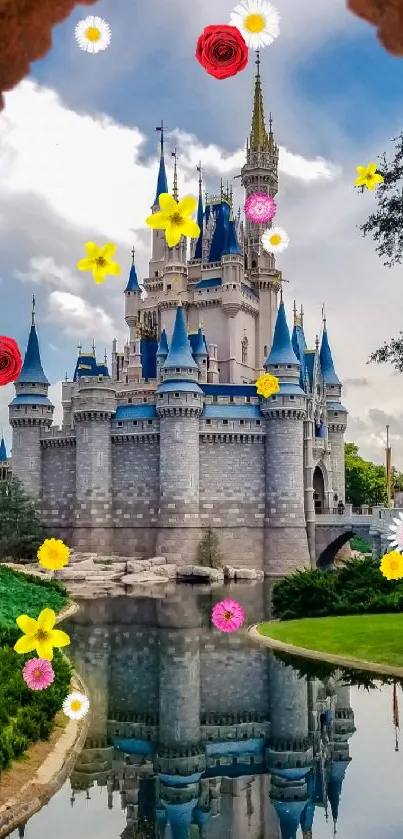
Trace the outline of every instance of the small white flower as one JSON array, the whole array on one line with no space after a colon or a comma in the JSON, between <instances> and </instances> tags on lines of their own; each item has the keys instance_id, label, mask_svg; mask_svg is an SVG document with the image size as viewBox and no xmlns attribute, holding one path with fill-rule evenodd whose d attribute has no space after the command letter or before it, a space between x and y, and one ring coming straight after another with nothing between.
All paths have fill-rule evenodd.
<instances>
[{"instance_id":1,"label":"small white flower","mask_svg":"<svg viewBox=\"0 0 403 839\"><path fill-rule=\"evenodd\" d=\"M257 50L271 44L278 36L280 32L279 23L279 14L276 8L266 0L243 0L240 4L236 6L231 14L230 20L230 24L238 29L241 33L248 47Z\"/></svg>"},{"instance_id":2,"label":"small white flower","mask_svg":"<svg viewBox=\"0 0 403 839\"><path fill-rule=\"evenodd\" d=\"M106 21L99 17L93 16L90 16L78 22L75 28L75 37L79 47L83 50L92 53L96 53L104 50L109 46L111 38L111 30L109 25Z\"/></svg>"},{"instance_id":3,"label":"small white flower","mask_svg":"<svg viewBox=\"0 0 403 839\"><path fill-rule=\"evenodd\" d=\"M398 551L403 552L403 513L399 513L399 517L392 520L396 523L390 525L389 530L391 531L391 535L387 536L387 538L390 542L390 548L396 548Z\"/></svg>"},{"instance_id":4,"label":"small white flower","mask_svg":"<svg viewBox=\"0 0 403 839\"><path fill-rule=\"evenodd\" d=\"M268 228L261 236L261 242L264 250L270 253L279 253L283 251L288 247L289 241L288 235L284 229L279 227Z\"/></svg>"},{"instance_id":5,"label":"small white flower","mask_svg":"<svg viewBox=\"0 0 403 839\"><path fill-rule=\"evenodd\" d=\"M71 692L66 698L63 703L63 711L70 719L79 720L85 716L89 709L89 701L86 696L78 692Z\"/></svg>"}]
</instances>

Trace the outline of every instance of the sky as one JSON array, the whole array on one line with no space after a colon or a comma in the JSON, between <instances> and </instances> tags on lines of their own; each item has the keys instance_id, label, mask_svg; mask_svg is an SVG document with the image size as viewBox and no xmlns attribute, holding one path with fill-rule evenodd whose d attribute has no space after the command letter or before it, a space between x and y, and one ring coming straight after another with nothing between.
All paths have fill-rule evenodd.
<instances>
[{"instance_id":1,"label":"sky","mask_svg":"<svg viewBox=\"0 0 403 839\"><path fill-rule=\"evenodd\" d=\"M179 194L197 194L197 162L202 162L207 191L217 191L221 177L233 183L236 206L244 207L238 180L231 181L243 166L245 141L250 129L255 68L252 51L248 68L230 80L219 81L209 76L193 57L197 38L206 24L228 23L234 0L220 0L218 15L214 0L192 3L187 0L149 0L145 3L101 0L93 7L79 6L67 20L54 29L52 52L31 67L31 75L5 96L5 109L0 118L0 332L14 337L24 353L29 331L32 294L35 293L38 331L44 369L51 383L50 396L56 407L55 420L61 422L61 379L74 373L78 341L89 350L94 337L100 359L107 348L109 364L112 338L117 338L121 348L127 335L123 293L135 246L138 278L147 277L151 234L145 223L155 193L159 142L154 127L165 120L168 178L172 185L171 149L178 147ZM290 326L294 299L304 306L306 337L311 348L321 328L321 307L325 301L328 332L337 372L343 383L343 403L350 412L346 440L357 442L362 456L380 463L384 459L385 427L389 423L394 466L403 470L403 378L389 366L367 365L370 353L402 328L403 281L400 268L387 269L375 253L372 238L362 238L359 227L376 207L376 195L355 190L356 167L374 161L385 151L393 154L393 140L403 127L401 113L403 61L388 54L378 42L374 28L345 10L345 0L312 0L307 4L276 0L281 19L281 36L261 53L261 71L266 117L272 112L275 137L280 149L278 210L275 221L287 230L291 245L276 261L286 280L284 295ZM84 243L91 240L101 244L113 240L123 273L96 286L90 274L78 272L75 263L84 256ZM80 51L73 36L76 23L91 12L109 22L113 37L107 51L94 55ZM0 388L0 428L11 446L7 406L14 393L13 385Z\"/></svg>"}]
</instances>

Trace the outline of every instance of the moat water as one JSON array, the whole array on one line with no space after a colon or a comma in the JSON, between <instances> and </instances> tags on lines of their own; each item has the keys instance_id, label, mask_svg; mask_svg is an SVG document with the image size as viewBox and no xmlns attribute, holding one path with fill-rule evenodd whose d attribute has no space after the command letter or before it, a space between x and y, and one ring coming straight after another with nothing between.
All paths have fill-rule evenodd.
<instances>
[{"instance_id":1,"label":"moat water","mask_svg":"<svg viewBox=\"0 0 403 839\"><path fill-rule=\"evenodd\" d=\"M93 710L86 744L68 780L44 808L12 834L12 838L42 839L46 835L63 839L198 839L331 839L337 833L337 839L400 839L403 827L403 743L399 745L398 704L402 702L401 688L366 674L336 671L330 666L278 658L240 633L225 634L212 627L210 617L213 604L230 595L244 605L247 625L269 616L269 589L264 585L236 585L208 591L184 585L164 598L123 597L80 602L80 611L62 627L71 635L70 657L88 687Z\"/></svg>"}]
</instances>

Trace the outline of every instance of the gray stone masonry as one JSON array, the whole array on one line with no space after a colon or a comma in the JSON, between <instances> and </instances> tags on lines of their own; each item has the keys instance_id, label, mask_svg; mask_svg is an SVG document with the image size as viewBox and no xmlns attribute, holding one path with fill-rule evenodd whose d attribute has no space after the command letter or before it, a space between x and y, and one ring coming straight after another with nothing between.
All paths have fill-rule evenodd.
<instances>
[{"instance_id":1,"label":"gray stone masonry","mask_svg":"<svg viewBox=\"0 0 403 839\"><path fill-rule=\"evenodd\" d=\"M12 471L14 476L22 480L27 491L33 499L39 499L41 491L42 462L40 440L41 429L38 423L33 425L19 426L13 429Z\"/></svg>"},{"instance_id":2,"label":"gray stone masonry","mask_svg":"<svg viewBox=\"0 0 403 839\"><path fill-rule=\"evenodd\" d=\"M76 502L75 525L78 532L75 546L79 550L99 550L104 553L113 550L112 458L111 422L101 414L93 413L91 417L76 419Z\"/></svg>"},{"instance_id":3,"label":"gray stone masonry","mask_svg":"<svg viewBox=\"0 0 403 839\"><path fill-rule=\"evenodd\" d=\"M159 692L159 724L160 742L166 746L198 744L200 740L200 629L197 627L178 630L169 628L161 633L160 637Z\"/></svg>"},{"instance_id":4,"label":"gray stone masonry","mask_svg":"<svg viewBox=\"0 0 403 839\"><path fill-rule=\"evenodd\" d=\"M331 454L332 476L333 492L338 495L339 498L345 500L345 467L344 444L344 432L340 430L333 430L332 425L329 430L329 442L331 446Z\"/></svg>"},{"instance_id":5,"label":"gray stone masonry","mask_svg":"<svg viewBox=\"0 0 403 839\"><path fill-rule=\"evenodd\" d=\"M161 416L160 423L160 524L169 527L199 525L199 418L187 416Z\"/></svg>"},{"instance_id":6,"label":"gray stone masonry","mask_svg":"<svg viewBox=\"0 0 403 839\"><path fill-rule=\"evenodd\" d=\"M269 702L272 737L278 740L290 741L294 739L302 740L308 737L308 700L307 683L305 678L298 678L297 672L274 657L273 653L269 659L270 697Z\"/></svg>"}]
</instances>

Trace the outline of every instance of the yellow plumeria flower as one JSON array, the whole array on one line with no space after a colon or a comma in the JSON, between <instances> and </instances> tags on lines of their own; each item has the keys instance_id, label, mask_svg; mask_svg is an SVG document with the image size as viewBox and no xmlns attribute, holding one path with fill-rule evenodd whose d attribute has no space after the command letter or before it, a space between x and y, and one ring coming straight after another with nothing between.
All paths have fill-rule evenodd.
<instances>
[{"instance_id":1,"label":"yellow plumeria flower","mask_svg":"<svg viewBox=\"0 0 403 839\"><path fill-rule=\"evenodd\" d=\"M88 257L81 260L77 263L77 269L84 271L91 271L97 284L104 282L106 274L118 276L121 270L119 265L110 258L116 253L116 245L109 243L100 248L93 242L89 242L84 245Z\"/></svg>"},{"instance_id":2,"label":"yellow plumeria flower","mask_svg":"<svg viewBox=\"0 0 403 839\"><path fill-rule=\"evenodd\" d=\"M37 555L38 562L47 570L54 571L63 568L68 562L70 555L70 549L66 546L62 540L53 538L45 540L38 550Z\"/></svg>"},{"instance_id":3,"label":"yellow plumeria flower","mask_svg":"<svg viewBox=\"0 0 403 839\"><path fill-rule=\"evenodd\" d=\"M382 183L384 180L383 176L376 172L377 167L375 163L371 163L366 167L360 166L356 167L358 174L358 176L355 181L355 186L366 186L369 190L373 191L375 187L378 183Z\"/></svg>"},{"instance_id":4,"label":"yellow plumeria flower","mask_svg":"<svg viewBox=\"0 0 403 839\"><path fill-rule=\"evenodd\" d=\"M391 551L383 556L380 565L380 569L384 576L389 580L399 579L403 577L403 555L396 551Z\"/></svg>"},{"instance_id":5,"label":"yellow plumeria flower","mask_svg":"<svg viewBox=\"0 0 403 839\"><path fill-rule=\"evenodd\" d=\"M62 647L70 644L70 638L64 631L53 629L56 619L56 613L51 609L47 608L42 610L37 620L25 615L19 616L16 620L18 627L24 632L24 636L18 639L13 649L18 653L23 654L36 650L38 657L51 661L53 658L53 647Z\"/></svg>"},{"instance_id":6,"label":"yellow plumeria flower","mask_svg":"<svg viewBox=\"0 0 403 839\"><path fill-rule=\"evenodd\" d=\"M257 394L262 395L264 398L268 398L272 395L280 391L279 380L278 378L268 373L264 373L256 382Z\"/></svg>"},{"instance_id":7,"label":"yellow plumeria flower","mask_svg":"<svg viewBox=\"0 0 403 839\"><path fill-rule=\"evenodd\" d=\"M169 193L162 193L159 197L159 201L160 211L150 216L146 219L146 223L150 228L165 231L165 237L168 247L173 247L177 245L182 235L192 238L198 238L200 234L200 228L196 221L189 217L195 212L197 205L197 199L192 196L188 196L177 202Z\"/></svg>"}]
</instances>

